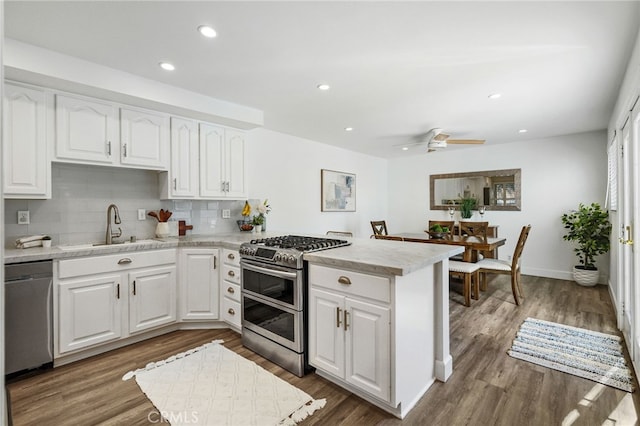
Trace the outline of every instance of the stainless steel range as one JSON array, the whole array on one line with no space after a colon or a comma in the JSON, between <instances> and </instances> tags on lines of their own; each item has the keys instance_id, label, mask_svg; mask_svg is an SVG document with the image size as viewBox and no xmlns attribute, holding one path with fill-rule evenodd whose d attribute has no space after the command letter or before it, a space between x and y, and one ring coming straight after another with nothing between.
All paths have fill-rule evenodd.
<instances>
[{"instance_id":1,"label":"stainless steel range","mask_svg":"<svg viewBox=\"0 0 640 426\"><path fill-rule=\"evenodd\" d=\"M242 244L240 248L241 262L242 304L242 344L293 373L301 377L308 368L307 353L307 283L305 263L303 257L304 253L349 245L349 241L345 240L288 235L270 238L258 239Z\"/></svg>"}]
</instances>

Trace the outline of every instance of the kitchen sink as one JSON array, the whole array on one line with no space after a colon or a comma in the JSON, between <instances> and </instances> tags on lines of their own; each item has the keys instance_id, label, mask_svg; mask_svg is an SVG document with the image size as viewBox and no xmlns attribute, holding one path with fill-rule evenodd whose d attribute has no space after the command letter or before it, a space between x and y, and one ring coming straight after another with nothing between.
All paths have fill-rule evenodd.
<instances>
[{"instance_id":1,"label":"kitchen sink","mask_svg":"<svg viewBox=\"0 0 640 426\"><path fill-rule=\"evenodd\" d=\"M145 239L141 240L138 240L134 242L127 241L123 242L114 243L110 245L103 243L92 243L72 245L63 245L57 247L60 249L66 251L73 251L87 249L97 249L113 247L121 246L126 245L138 245L142 244L155 242L159 242L159 240L151 239Z\"/></svg>"}]
</instances>

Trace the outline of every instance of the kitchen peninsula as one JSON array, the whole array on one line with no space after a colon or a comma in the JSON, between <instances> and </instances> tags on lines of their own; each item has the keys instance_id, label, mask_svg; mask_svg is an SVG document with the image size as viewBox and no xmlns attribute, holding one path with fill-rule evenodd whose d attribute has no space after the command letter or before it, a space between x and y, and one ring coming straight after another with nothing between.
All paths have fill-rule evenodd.
<instances>
[{"instance_id":1,"label":"kitchen peninsula","mask_svg":"<svg viewBox=\"0 0 640 426\"><path fill-rule=\"evenodd\" d=\"M349 246L303 254L308 266L309 314L309 361L319 374L400 418L409 412L435 380L446 381L452 372L452 359L449 353L448 258L463 251L460 247L355 238ZM163 251L165 256L172 252L179 259L181 250L206 249L238 250L241 243L257 238L256 234L238 232L218 235L199 235L161 240L147 240L136 243L94 247L89 244L72 247L37 248L24 250L5 250L5 264L48 259L58 261L110 258L116 255ZM171 323L152 328L141 335L190 326L178 309L178 314ZM123 343L112 339L109 344L99 342L82 350L93 354ZM183 286L181 269L186 265L175 259L177 266L177 288ZM73 340L69 340L71 354L75 355L81 348L73 349ZM60 316L60 307L54 305L54 316ZM275 233L262 233L260 237L277 236ZM136 329L128 332L135 338ZM224 319L224 307L219 318ZM227 277L219 276L220 282Z\"/></svg>"}]
</instances>

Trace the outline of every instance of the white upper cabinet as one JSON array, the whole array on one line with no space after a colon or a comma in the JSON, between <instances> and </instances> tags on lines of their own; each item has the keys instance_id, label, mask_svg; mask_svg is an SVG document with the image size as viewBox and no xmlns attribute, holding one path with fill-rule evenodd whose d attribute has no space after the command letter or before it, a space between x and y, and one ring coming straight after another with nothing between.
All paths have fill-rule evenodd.
<instances>
[{"instance_id":1,"label":"white upper cabinet","mask_svg":"<svg viewBox=\"0 0 640 426\"><path fill-rule=\"evenodd\" d=\"M199 127L200 151L200 195L203 197L224 197L226 181L224 171L224 156L225 130L221 127L205 123L201 123Z\"/></svg>"},{"instance_id":2,"label":"white upper cabinet","mask_svg":"<svg viewBox=\"0 0 640 426\"><path fill-rule=\"evenodd\" d=\"M245 174L245 134L239 131L227 129L225 132L225 153L223 158L225 159L225 174L227 183L226 192L226 197L241 198L246 198L247 192Z\"/></svg>"},{"instance_id":3,"label":"white upper cabinet","mask_svg":"<svg viewBox=\"0 0 640 426\"><path fill-rule=\"evenodd\" d=\"M245 183L245 168L244 133L242 132L207 123L200 123L200 196L204 198L235 198L239 199L246 198L247 194Z\"/></svg>"},{"instance_id":4,"label":"white upper cabinet","mask_svg":"<svg viewBox=\"0 0 640 426\"><path fill-rule=\"evenodd\" d=\"M47 132L47 114L46 99L47 93L42 89L6 83L5 86L3 136L4 140L3 149L4 197L9 198L18 198L41 199L51 198L51 189L50 166L47 143L49 136Z\"/></svg>"},{"instance_id":5,"label":"white upper cabinet","mask_svg":"<svg viewBox=\"0 0 640 426\"><path fill-rule=\"evenodd\" d=\"M119 157L118 110L113 104L92 99L56 94L56 128L55 159L61 161L68 161L109 165L113 165Z\"/></svg>"},{"instance_id":6,"label":"white upper cabinet","mask_svg":"<svg viewBox=\"0 0 640 426\"><path fill-rule=\"evenodd\" d=\"M56 139L54 161L105 165L157 170L169 170L169 122L168 115L158 112L116 104L96 99L60 94L55 95Z\"/></svg>"},{"instance_id":7,"label":"white upper cabinet","mask_svg":"<svg viewBox=\"0 0 640 426\"><path fill-rule=\"evenodd\" d=\"M120 108L121 138L120 161L122 165L133 166L158 170L167 170L169 161L169 119L167 115L133 108Z\"/></svg>"},{"instance_id":8,"label":"white upper cabinet","mask_svg":"<svg viewBox=\"0 0 640 426\"><path fill-rule=\"evenodd\" d=\"M171 120L171 167L169 175L169 194L176 198L195 198L198 194L198 136L196 121L172 117Z\"/></svg>"},{"instance_id":9,"label":"white upper cabinet","mask_svg":"<svg viewBox=\"0 0 640 426\"><path fill-rule=\"evenodd\" d=\"M171 147L172 157L170 173L165 174L165 178L161 178L161 199L168 199L193 198L193 199L222 199L227 198L242 199L247 197L245 173L244 133L239 131L208 123L197 123L192 120L171 117Z\"/></svg>"}]
</instances>

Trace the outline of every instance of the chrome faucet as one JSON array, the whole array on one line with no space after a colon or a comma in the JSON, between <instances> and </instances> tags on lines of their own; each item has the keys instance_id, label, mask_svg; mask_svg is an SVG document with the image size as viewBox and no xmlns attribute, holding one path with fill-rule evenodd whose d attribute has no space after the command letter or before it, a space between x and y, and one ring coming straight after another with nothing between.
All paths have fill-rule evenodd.
<instances>
[{"instance_id":1,"label":"chrome faucet","mask_svg":"<svg viewBox=\"0 0 640 426\"><path fill-rule=\"evenodd\" d=\"M111 211L114 210L114 223L120 225L121 221L118 208L115 204L108 205L107 214L107 225L105 241L105 245L110 245L113 243L113 239L121 236L122 232L121 228L118 228L118 233L116 234L112 232L111 225Z\"/></svg>"}]
</instances>

